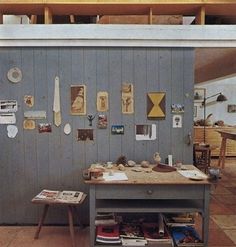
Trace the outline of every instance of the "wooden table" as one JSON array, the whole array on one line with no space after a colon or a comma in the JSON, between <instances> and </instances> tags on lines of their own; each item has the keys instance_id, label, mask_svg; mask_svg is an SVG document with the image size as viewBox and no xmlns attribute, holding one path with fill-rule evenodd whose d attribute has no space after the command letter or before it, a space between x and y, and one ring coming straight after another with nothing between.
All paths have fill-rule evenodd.
<instances>
[{"instance_id":1,"label":"wooden table","mask_svg":"<svg viewBox=\"0 0 236 247\"><path fill-rule=\"evenodd\" d=\"M31 201L31 202L36 204L40 204L44 205L43 213L42 214L39 220L39 221L34 237L36 239L38 239L39 235L40 232L47 214L47 213L49 206L54 205L65 206L67 207L68 215L69 227L72 244L72 247L76 247L75 237L74 232L73 215L73 211L75 211L77 206L83 203L84 199L86 198L86 194L84 194L83 197L79 203L70 203L62 202L51 200L35 199L34 197Z\"/></svg>"},{"instance_id":2,"label":"wooden table","mask_svg":"<svg viewBox=\"0 0 236 247\"><path fill-rule=\"evenodd\" d=\"M97 213L112 212L119 214L120 213L154 213L169 213L200 212L203 218L202 231L204 246L206 247L208 242L209 212L209 206L210 184L207 179L200 181L194 181L184 177L176 171L163 173L164 172L147 172L151 169L143 169L139 172L132 171L132 168L126 168L125 172L128 178L128 181L112 181L112 182L92 180L84 181L89 185L90 209L90 247L99 246L95 241L96 236L95 235L95 218ZM184 165L188 169L200 171L192 165Z\"/></svg>"},{"instance_id":3,"label":"wooden table","mask_svg":"<svg viewBox=\"0 0 236 247\"><path fill-rule=\"evenodd\" d=\"M227 139L235 140L236 142L236 130L228 131L224 131L218 130L218 131L220 134L222 139L221 142L220 152L219 157L218 165L220 168L221 166L223 170L225 166L225 159L226 147Z\"/></svg>"}]
</instances>

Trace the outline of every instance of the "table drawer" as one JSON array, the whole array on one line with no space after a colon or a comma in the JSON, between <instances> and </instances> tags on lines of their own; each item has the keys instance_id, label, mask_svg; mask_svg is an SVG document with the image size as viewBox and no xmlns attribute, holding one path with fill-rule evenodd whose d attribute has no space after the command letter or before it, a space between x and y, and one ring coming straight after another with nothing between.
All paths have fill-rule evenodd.
<instances>
[{"instance_id":1,"label":"table drawer","mask_svg":"<svg viewBox=\"0 0 236 247\"><path fill-rule=\"evenodd\" d=\"M127 185L129 186L121 185L108 185L110 186L102 185L96 185L95 190L96 195L96 199L203 199L204 197L205 186L203 185L199 186L193 185L135 185Z\"/></svg>"}]
</instances>

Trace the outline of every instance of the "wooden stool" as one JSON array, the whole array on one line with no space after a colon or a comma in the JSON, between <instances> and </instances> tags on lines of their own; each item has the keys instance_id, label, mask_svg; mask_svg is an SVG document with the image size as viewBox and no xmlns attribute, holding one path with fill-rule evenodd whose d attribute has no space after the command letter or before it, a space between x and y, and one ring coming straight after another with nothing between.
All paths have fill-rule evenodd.
<instances>
[{"instance_id":1,"label":"wooden stool","mask_svg":"<svg viewBox=\"0 0 236 247\"><path fill-rule=\"evenodd\" d=\"M204 169L204 171L206 174L209 167L210 167L211 157L211 148L208 146L203 146L195 144L193 147L193 158L194 164L197 168L202 169Z\"/></svg>"},{"instance_id":2,"label":"wooden stool","mask_svg":"<svg viewBox=\"0 0 236 247\"><path fill-rule=\"evenodd\" d=\"M84 200L86 197L86 195L84 193L82 200L78 203L72 203L60 202L52 200L36 199L34 197L31 201L32 203L39 204L43 204L44 206L43 212L39 220L39 221L34 237L34 239L38 239L39 235L40 232L47 214L48 209L50 205L54 205L65 206L67 207L68 215L69 227L72 244L72 247L76 247L75 235L74 232L73 215L73 211L77 210L76 209L76 206L81 205Z\"/></svg>"}]
</instances>

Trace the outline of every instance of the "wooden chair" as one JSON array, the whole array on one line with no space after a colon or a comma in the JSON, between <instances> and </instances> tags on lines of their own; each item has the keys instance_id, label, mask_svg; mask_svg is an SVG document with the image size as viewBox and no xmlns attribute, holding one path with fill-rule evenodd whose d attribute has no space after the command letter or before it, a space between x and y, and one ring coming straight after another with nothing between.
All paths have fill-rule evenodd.
<instances>
[{"instance_id":1,"label":"wooden chair","mask_svg":"<svg viewBox=\"0 0 236 247\"><path fill-rule=\"evenodd\" d=\"M204 170L205 173L207 173L209 166L210 168L211 156L211 150L210 146L202 146L198 144L194 144L193 147L193 162L196 167L202 170Z\"/></svg>"}]
</instances>

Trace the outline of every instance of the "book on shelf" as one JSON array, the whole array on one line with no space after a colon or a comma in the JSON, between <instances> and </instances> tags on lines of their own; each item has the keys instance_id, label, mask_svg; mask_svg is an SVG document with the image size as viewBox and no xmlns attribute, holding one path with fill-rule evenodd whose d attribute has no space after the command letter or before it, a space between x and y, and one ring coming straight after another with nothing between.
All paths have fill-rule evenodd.
<instances>
[{"instance_id":1,"label":"book on shelf","mask_svg":"<svg viewBox=\"0 0 236 247\"><path fill-rule=\"evenodd\" d=\"M147 240L145 239L137 239L121 238L122 247L123 246L132 246L134 247L139 246L143 246L147 245Z\"/></svg>"},{"instance_id":2,"label":"book on shelf","mask_svg":"<svg viewBox=\"0 0 236 247\"><path fill-rule=\"evenodd\" d=\"M114 213L98 213L95 218L95 226L102 225L113 225L117 224L117 223Z\"/></svg>"},{"instance_id":3,"label":"book on shelf","mask_svg":"<svg viewBox=\"0 0 236 247\"><path fill-rule=\"evenodd\" d=\"M195 223L194 214L187 213L185 214L165 214L164 217L165 222L167 226L194 226Z\"/></svg>"},{"instance_id":4,"label":"book on shelf","mask_svg":"<svg viewBox=\"0 0 236 247\"><path fill-rule=\"evenodd\" d=\"M194 227L190 226L178 226L176 227L171 227L170 229L172 237L174 242L177 247L192 247L203 246L203 243Z\"/></svg>"},{"instance_id":5,"label":"book on shelf","mask_svg":"<svg viewBox=\"0 0 236 247\"><path fill-rule=\"evenodd\" d=\"M119 233L119 225L98 225L96 228L96 242L100 243L115 244L120 244L121 242L120 236Z\"/></svg>"},{"instance_id":6,"label":"book on shelf","mask_svg":"<svg viewBox=\"0 0 236 247\"><path fill-rule=\"evenodd\" d=\"M136 223L128 223L122 222L120 225L120 236L123 238L140 239L144 239L144 237L142 229L141 224Z\"/></svg>"},{"instance_id":7,"label":"book on shelf","mask_svg":"<svg viewBox=\"0 0 236 247\"><path fill-rule=\"evenodd\" d=\"M45 200L54 202L71 203L80 203L84 197L86 195L82 192L78 191L57 191L44 189L37 195L33 198L33 202L35 200Z\"/></svg>"}]
</instances>

